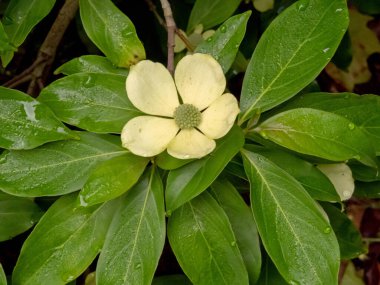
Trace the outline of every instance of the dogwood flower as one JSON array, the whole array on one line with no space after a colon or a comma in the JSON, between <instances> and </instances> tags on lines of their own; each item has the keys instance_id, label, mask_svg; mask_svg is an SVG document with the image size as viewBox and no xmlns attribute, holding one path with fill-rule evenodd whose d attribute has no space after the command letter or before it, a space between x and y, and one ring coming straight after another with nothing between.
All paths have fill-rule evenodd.
<instances>
[{"instance_id":1,"label":"dogwood flower","mask_svg":"<svg viewBox=\"0 0 380 285\"><path fill-rule=\"evenodd\" d=\"M136 155L147 157L152 157L162 152L166 149L171 156L181 159L200 158L212 152L217 144L213 141L226 135L233 125L239 110L237 100L232 94L228 93L223 94L226 86L226 81L221 67L218 62L209 55L199 54L188 55L181 59L177 65L173 79L168 70L161 64L147 60L141 61L130 69L126 82L127 94L132 104L146 115L136 117L128 121L124 127L121 134L122 145Z\"/></svg>"}]
</instances>

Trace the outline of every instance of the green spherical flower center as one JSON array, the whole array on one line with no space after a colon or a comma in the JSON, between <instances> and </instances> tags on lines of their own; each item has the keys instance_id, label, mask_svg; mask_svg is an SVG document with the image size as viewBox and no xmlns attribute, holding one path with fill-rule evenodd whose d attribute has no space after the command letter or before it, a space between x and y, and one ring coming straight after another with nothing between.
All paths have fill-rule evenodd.
<instances>
[{"instance_id":1,"label":"green spherical flower center","mask_svg":"<svg viewBox=\"0 0 380 285\"><path fill-rule=\"evenodd\" d=\"M194 105L188 104L182 104L177 107L174 112L173 116L176 123L180 129L189 129L197 127L201 122L201 113Z\"/></svg>"}]
</instances>

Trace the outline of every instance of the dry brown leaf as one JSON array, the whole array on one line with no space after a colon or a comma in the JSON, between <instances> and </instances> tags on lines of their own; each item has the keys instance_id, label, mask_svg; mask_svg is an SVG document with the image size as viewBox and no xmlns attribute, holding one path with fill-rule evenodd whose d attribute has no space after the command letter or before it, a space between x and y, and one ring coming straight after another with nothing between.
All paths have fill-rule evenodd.
<instances>
[{"instance_id":1,"label":"dry brown leaf","mask_svg":"<svg viewBox=\"0 0 380 285\"><path fill-rule=\"evenodd\" d=\"M370 80L371 74L368 68L367 59L369 55L376 52L380 52L380 43L374 32L367 27L367 23L374 18L373 17L361 14L354 7L349 9L350 17L349 34L350 34L352 45L353 59L347 71L342 70L336 67L333 63L329 63L326 67L326 72L340 85L344 86L348 91L352 91L357 83L358 84L364 83Z\"/></svg>"}]
</instances>

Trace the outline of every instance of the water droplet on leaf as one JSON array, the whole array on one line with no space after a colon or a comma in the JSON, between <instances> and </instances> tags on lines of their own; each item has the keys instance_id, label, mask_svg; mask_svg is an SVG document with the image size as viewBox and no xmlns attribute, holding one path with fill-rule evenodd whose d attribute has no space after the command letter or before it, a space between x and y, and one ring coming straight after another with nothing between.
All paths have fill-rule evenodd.
<instances>
[{"instance_id":1,"label":"water droplet on leaf","mask_svg":"<svg viewBox=\"0 0 380 285\"><path fill-rule=\"evenodd\" d=\"M326 234L329 234L331 232L331 228L330 227L326 227L324 230L325 235Z\"/></svg>"},{"instance_id":2,"label":"water droplet on leaf","mask_svg":"<svg viewBox=\"0 0 380 285\"><path fill-rule=\"evenodd\" d=\"M353 130L355 127L356 126L352 123L348 123L350 124L348 126L350 130Z\"/></svg>"},{"instance_id":3,"label":"water droplet on leaf","mask_svg":"<svg viewBox=\"0 0 380 285\"><path fill-rule=\"evenodd\" d=\"M298 11L305 11L309 5L309 0L299 0L297 5Z\"/></svg>"},{"instance_id":4,"label":"water droplet on leaf","mask_svg":"<svg viewBox=\"0 0 380 285\"><path fill-rule=\"evenodd\" d=\"M220 31L223 33L225 33L227 29L226 26L221 26Z\"/></svg>"},{"instance_id":5,"label":"water droplet on leaf","mask_svg":"<svg viewBox=\"0 0 380 285\"><path fill-rule=\"evenodd\" d=\"M234 246L232 247L236 246L236 241L232 241L234 242L231 242L231 246Z\"/></svg>"},{"instance_id":6,"label":"water droplet on leaf","mask_svg":"<svg viewBox=\"0 0 380 285\"><path fill-rule=\"evenodd\" d=\"M327 48L323 49L323 52L326 53L330 50L330 48Z\"/></svg>"}]
</instances>

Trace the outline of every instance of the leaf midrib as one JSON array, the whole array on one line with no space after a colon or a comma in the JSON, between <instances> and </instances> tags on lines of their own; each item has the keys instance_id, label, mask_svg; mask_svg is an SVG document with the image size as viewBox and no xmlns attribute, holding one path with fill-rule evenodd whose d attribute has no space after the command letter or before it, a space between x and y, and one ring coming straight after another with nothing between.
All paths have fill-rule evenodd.
<instances>
[{"instance_id":1,"label":"leaf midrib","mask_svg":"<svg viewBox=\"0 0 380 285\"><path fill-rule=\"evenodd\" d=\"M257 167L254 167L258 175L260 176L268 191L268 192L277 206L284 219L295 239L297 244L298 244L305 256L310 268L312 268L312 271L319 281L322 281L317 273L316 268L312 265L314 265L312 261L310 260L306 250L303 246L303 245L291 224L286 215L278 200L276 198L271 190L270 184L268 182ZM252 168L254 164L254 163L247 155L244 156L250 161L251 165ZM323 285L323 282L319 283Z\"/></svg>"}]
</instances>

